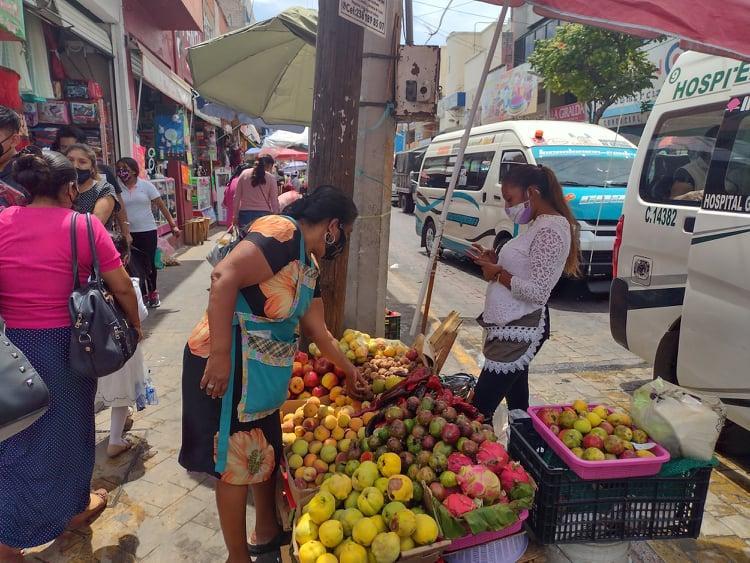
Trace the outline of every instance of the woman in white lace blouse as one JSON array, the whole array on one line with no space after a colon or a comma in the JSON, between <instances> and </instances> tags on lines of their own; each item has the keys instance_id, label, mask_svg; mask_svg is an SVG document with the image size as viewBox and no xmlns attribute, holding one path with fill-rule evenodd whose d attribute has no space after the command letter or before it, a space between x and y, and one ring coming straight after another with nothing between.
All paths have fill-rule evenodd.
<instances>
[{"instance_id":1,"label":"woman in white lace blouse","mask_svg":"<svg viewBox=\"0 0 750 563\"><path fill-rule=\"evenodd\" d=\"M527 409L529 400L528 377L529 364L549 335L549 315L546 307L552 290L562 275L575 276L578 272L578 254L577 224L565 200L562 189L553 172L547 167L517 163L503 177L502 192L508 215L517 225L530 225L496 252L474 244L473 260L482 268L485 279L489 281L483 313L478 320L485 329L484 365L475 389L473 403L486 418L491 419L499 403L505 398L509 409Z\"/></svg>"}]
</instances>

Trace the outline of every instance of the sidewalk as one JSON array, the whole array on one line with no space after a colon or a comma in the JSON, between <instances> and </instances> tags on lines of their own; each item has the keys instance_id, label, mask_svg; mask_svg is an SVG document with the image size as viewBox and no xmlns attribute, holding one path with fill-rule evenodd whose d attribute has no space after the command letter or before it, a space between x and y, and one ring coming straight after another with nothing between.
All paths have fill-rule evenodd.
<instances>
[{"instance_id":1,"label":"sidewalk","mask_svg":"<svg viewBox=\"0 0 750 563\"><path fill-rule=\"evenodd\" d=\"M226 560L226 555L214 500L213 479L202 474L188 474L177 462L181 439L181 394L180 383L183 348L189 333L202 314L207 303L210 268L204 257L213 245L209 242L201 246L188 248L179 256L180 266L167 268L159 273L163 307L152 312L146 323L148 337L144 344L145 358L158 391L160 403L134 415L135 423L130 435L139 441L134 450L113 461L105 456L109 425L109 409L97 414L97 462L94 474L94 488L103 487L110 491L109 507L89 531L67 533L49 545L30 552L27 560L52 562L129 561L167 562L178 561L207 563ZM750 480L744 469L722 458L722 465L714 472L703 522L703 534L700 539L634 543L633 562L726 562L750 561L750 505L746 488ZM532 370L530 385L533 402L559 402L584 397L627 406L631 392L642 382L651 378L649 368L631 365L612 354L604 359L609 366L595 370L585 368L575 354L582 354L555 333ZM462 331L446 372L462 371L478 373L475 362L480 344L476 330ZM410 296L399 291L398 277L394 275L389 287L390 301L401 301L401 310L409 310ZM248 505L248 527L254 526L254 509ZM587 330L586 321L582 318L579 330Z\"/></svg>"}]
</instances>

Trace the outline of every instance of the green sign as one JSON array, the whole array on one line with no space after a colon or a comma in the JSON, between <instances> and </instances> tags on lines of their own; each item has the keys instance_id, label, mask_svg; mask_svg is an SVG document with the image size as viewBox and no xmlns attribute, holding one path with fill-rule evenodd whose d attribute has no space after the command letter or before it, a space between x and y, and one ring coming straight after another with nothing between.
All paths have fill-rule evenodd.
<instances>
[{"instance_id":1,"label":"green sign","mask_svg":"<svg viewBox=\"0 0 750 563\"><path fill-rule=\"evenodd\" d=\"M698 76L682 77L680 68L675 68L670 75L668 80L673 90L673 100L682 99L728 89L732 86L745 83L750 80L750 63L740 62L728 69L721 69Z\"/></svg>"},{"instance_id":2,"label":"green sign","mask_svg":"<svg viewBox=\"0 0 750 563\"><path fill-rule=\"evenodd\" d=\"M0 0L0 41L25 40L25 30L23 12L23 0Z\"/></svg>"}]
</instances>

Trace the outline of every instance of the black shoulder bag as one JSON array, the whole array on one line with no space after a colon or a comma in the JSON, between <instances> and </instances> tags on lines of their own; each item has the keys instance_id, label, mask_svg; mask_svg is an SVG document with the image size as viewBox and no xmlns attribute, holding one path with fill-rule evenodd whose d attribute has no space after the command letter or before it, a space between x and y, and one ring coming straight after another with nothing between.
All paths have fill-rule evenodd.
<instances>
[{"instance_id":1,"label":"black shoulder bag","mask_svg":"<svg viewBox=\"0 0 750 563\"><path fill-rule=\"evenodd\" d=\"M138 341L137 331L128 322L121 308L106 287L101 277L90 214L86 215L88 237L92 258L92 273L86 286L81 286L78 273L77 238L76 222L79 214L75 213L71 221L71 233L74 288L69 300L69 310L71 318L71 339L70 362L72 370L80 375L92 378L99 378L113 373L121 368L134 354Z\"/></svg>"},{"instance_id":2,"label":"black shoulder bag","mask_svg":"<svg viewBox=\"0 0 750 563\"><path fill-rule=\"evenodd\" d=\"M25 356L10 340L5 333L5 321L0 316L0 443L28 427L46 412L50 399L48 389L40 376Z\"/></svg>"}]
</instances>

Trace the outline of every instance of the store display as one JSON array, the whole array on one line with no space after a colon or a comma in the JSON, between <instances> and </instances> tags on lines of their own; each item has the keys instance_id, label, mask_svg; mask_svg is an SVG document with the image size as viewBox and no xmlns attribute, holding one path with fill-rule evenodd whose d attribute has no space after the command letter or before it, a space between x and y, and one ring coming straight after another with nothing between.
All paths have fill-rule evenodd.
<instances>
[{"instance_id":1,"label":"store display","mask_svg":"<svg viewBox=\"0 0 750 563\"><path fill-rule=\"evenodd\" d=\"M63 84L63 94L66 99L71 100L86 100L90 98L88 82L80 80L65 80Z\"/></svg>"},{"instance_id":2,"label":"store display","mask_svg":"<svg viewBox=\"0 0 750 563\"><path fill-rule=\"evenodd\" d=\"M33 102L23 102L23 111L26 121L27 126L31 128L37 126L39 122L39 118L37 104Z\"/></svg>"},{"instance_id":3,"label":"store display","mask_svg":"<svg viewBox=\"0 0 750 563\"><path fill-rule=\"evenodd\" d=\"M69 125L71 122L68 104L63 101L57 101L49 100L45 102L39 102L37 105L39 123L48 124Z\"/></svg>"},{"instance_id":4,"label":"store display","mask_svg":"<svg viewBox=\"0 0 750 563\"><path fill-rule=\"evenodd\" d=\"M622 410L615 410L602 405L587 405L585 401L578 399L571 405L554 405L529 407L528 412L537 431L550 445L555 452L582 478L621 478L646 476L658 473L662 465L670 459L669 451L652 441L644 431L633 426L631 416Z\"/></svg>"},{"instance_id":5,"label":"store display","mask_svg":"<svg viewBox=\"0 0 750 563\"><path fill-rule=\"evenodd\" d=\"M70 105L71 120L75 124L83 126L99 125L99 118L98 107L96 103L89 103L71 102Z\"/></svg>"}]
</instances>

